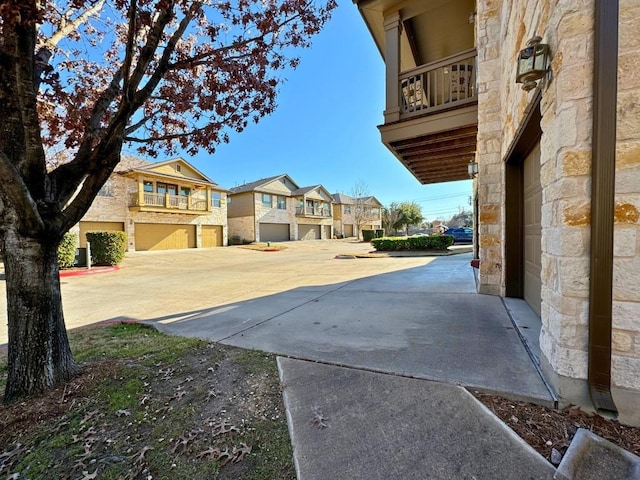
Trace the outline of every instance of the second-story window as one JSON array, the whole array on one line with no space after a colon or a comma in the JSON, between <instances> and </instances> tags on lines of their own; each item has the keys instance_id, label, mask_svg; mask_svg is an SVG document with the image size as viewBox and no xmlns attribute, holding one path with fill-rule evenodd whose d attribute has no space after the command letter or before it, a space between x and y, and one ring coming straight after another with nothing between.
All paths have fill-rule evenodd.
<instances>
[{"instance_id":1,"label":"second-story window","mask_svg":"<svg viewBox=\"0 0 640 480\"><path fill-rule=\"evenodd\" d=\"M262 197L262 202L263 206L267 208L271 208L272 206L272 196L269 194L264 194L263 192Z\"/></svg>"},{"instance_id":2,"label":"second-story window","mask_svg":"<svg viewBox=\"0 0 640 480\"><path fill-rule=\"evenodd\" d=\"M280 209L286 209L286 197L282 196L277 196L277 208Z\"/></svg>"},{"instance_id":3,"label":"second-story window","mask_svg":"<svg viewBox=\"0 0 640 480\"><path fill-rule=\"evenodd\" d=\"M211 192L211 203L212 207L218 208L221 207L221 193L219 192Z\"/></svg>"},{"instance_id":4,"label":"second-story window","mask_svg":"<svg viewBox=\"0 0 640 480\"><path fill-rule=\"evenodd\" d=\"M152 193L154 188L153 182L149 181L144 181L143 184L143 191L148 193Z\"/></svg>"},{"instance_id":5,"label":"second-story window","mask_svg":"<svg viewBox=\"0 0 640 480\"><path fill-rule=\"evenodd\" d=\"M344 208L344 213L346 214L350 214L351 212L351 206L349 205L345 205Z\"/></svg>"}]
</instances>

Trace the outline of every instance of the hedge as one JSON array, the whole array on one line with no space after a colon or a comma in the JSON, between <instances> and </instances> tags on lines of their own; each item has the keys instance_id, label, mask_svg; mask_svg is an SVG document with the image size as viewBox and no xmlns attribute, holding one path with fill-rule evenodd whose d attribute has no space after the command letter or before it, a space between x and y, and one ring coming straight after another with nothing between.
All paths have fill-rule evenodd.
<instances>
[{"instance_id":1,"label":"hedge","mask_svg":"<svg viewBox=\"0 0 640 480\"><path fill-rule=\"evenodd\" d=\"M428 236L394 237L385 237L371 240L373 247L379 251L417 250L445 250L454 243L454 237L449 235L431 235Z\"/></svg>"},{"instance_id":2,"label":"hedge","mask_svg":"<svg viewBox=\"0 0 640 480\"><path fill-rule=\"evenodd\" d=\"M62 268L68 268L74 266L75 262L77 243L78 245L78 235L68 232L67 232L59 244L57 252L58 258L58 265Z\"/></svg>"},{"instance_id":3,"label":"hedge","mask_svg":"<svg viewBox=\"0 0 640 480\"><path fill-rule=\"evenodd\" d=\"M362 234L364 242L365 241L370 241L375 238L382 238L384 235L384 230L382 229L376 229L374 230L362 230Z\"/></svg>"},{"instance_id":4,"label":"hedge","mask_svg":"<svg viewBox=\"0 0 640 480\"><path fill-rule=\"evenodd\" d=\"M86 237L90 245L91 258L92 264L99 265L116 265L120 263L124 257L127 245L127 236L125 232L111 231L100 231L98 232L90 232L86 233Z\"/></svg>"}]
</instances>

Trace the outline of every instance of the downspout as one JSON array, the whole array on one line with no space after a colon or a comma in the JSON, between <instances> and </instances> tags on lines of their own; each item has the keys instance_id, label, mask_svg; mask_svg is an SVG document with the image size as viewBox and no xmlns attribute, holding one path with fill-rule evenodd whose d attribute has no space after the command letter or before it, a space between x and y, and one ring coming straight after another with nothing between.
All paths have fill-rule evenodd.
<instances>
[{"instance_id":1,"label":"downspout","mask_svg":"<svg viewBox=\"0 0 640 480\"><path fill-rule=\"evenodd\" d=\"M594 406L599 410L617 412L611 393L613 254L613 241L615 193L616 114L617 96L618 32L618 16L619 0L595 0L593 108L592 173L590 277L588 369L588 385Z\"/></svg>"}]
</instances>

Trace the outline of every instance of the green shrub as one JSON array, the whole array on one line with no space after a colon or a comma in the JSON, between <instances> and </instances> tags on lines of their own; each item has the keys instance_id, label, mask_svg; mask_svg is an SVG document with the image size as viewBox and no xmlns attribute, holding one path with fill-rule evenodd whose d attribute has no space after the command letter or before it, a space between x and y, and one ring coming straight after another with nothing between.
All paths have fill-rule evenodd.
<instances>
[{"instance_id":1,"label":"green shrub","mask_svg":"<svg viewBox=\"0 0 640 480\"><path fill-rule=\"evenodd\" d=\"M100 232L90 232L86 233L87 240L90 244L91 258L92 264L99 265L116 265L120 263L124 257L127 244L127 236L125 232L109 231L102 231Z\"/></svg>"},{"instance_id":2,"label":"green shrub","mask_svg":"<svg viewBox=\"0 0 640 480\"><path fill-rule=\"evenodd\" d=\"M373 230L362 230L363 240L366 241L370 241L375 238L380 238L384 236L384 230L380 229L377 229Z\"/></svg>"},{"instance_id":3,"label":"green shrub","mask_svg":"<svg viewBox=\"0 0 640 480\"><path fill-rule=\"evenodd\" d=\"M63 268L67 268L71 267L75 264L76 250L78 242L78 235L68 232L65 234L58 247L57 253L58 257L58 263L59 267Z\"/></svg>"},{"instance_id":4,"label":"green shrub","mask_svg":"<svg viewBox=\"0 0 640 480\"><path fill-rule=\"evenodd\" d=\"M431 235L428 236L394 237L387 237L372 239L371 242L374 248L379 251L419 250L445 250L452 245L454 240L452 236L444 235Z\"/></svg>"}]
</instances>

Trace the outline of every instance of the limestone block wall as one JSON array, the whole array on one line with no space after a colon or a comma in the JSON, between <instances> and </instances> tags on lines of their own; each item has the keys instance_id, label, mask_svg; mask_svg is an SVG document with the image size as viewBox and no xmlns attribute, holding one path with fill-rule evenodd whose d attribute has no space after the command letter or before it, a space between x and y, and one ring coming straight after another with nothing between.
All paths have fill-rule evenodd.
<instances>
[{"instance_id":1,"label":"limestone block wall","mask_svg":"<svg viewBox=\"0 0 640 480\"><path fill-rule=\"evenodd\" d=\"M235 241L237 236L238 241L242 241L252 242L256 240L256 233L254 217L252 216L245 216L243 217L236 217L228 218L228 232L229 238Z\"/></svg>"},{"instance_id":2,"label":"limestone block wall","mask_svg":"<svg viewBox=\"0 0 640 480\"><path fill-rule=\"evenodd\" d=\"M616 167L616 196L614 238L613 331L612 377L614 401L622 413L621 420L627 423L640 424L640 319L640 73L638 69L638 56L640 52L640 5L637 0L620 0L620 9L618 77L617 136Z\"/></svg>"},{"instance_id":3,"label":"limestone block wall","mask_svg":"<svg viewBox=\"0 0 640 480\"><path fill-rule=\"evenodd\" d=\"M515 81L517 53L533 35L540 35L550 46L552 54L551 75L542 87L541 115L542 257L541 347L543 368L563 402L588 403L587 387L589 307L592 117L594 34L594 0L480 0L478 4L477 26L479 98L478 162L480 171L477 181L479 211L480 292L504 295L505 286L503 258L505 241L504 204L508 201L504 189L504 159L523 121L526 109L536 92L524 92ZM620 15L615 227L612 380L615 400L624 422L640 424L637 405L640 400L640 237L640 80L636 60L640 51L640 5L636 0L620 0Z\"/></svg>"}]
</instances>

